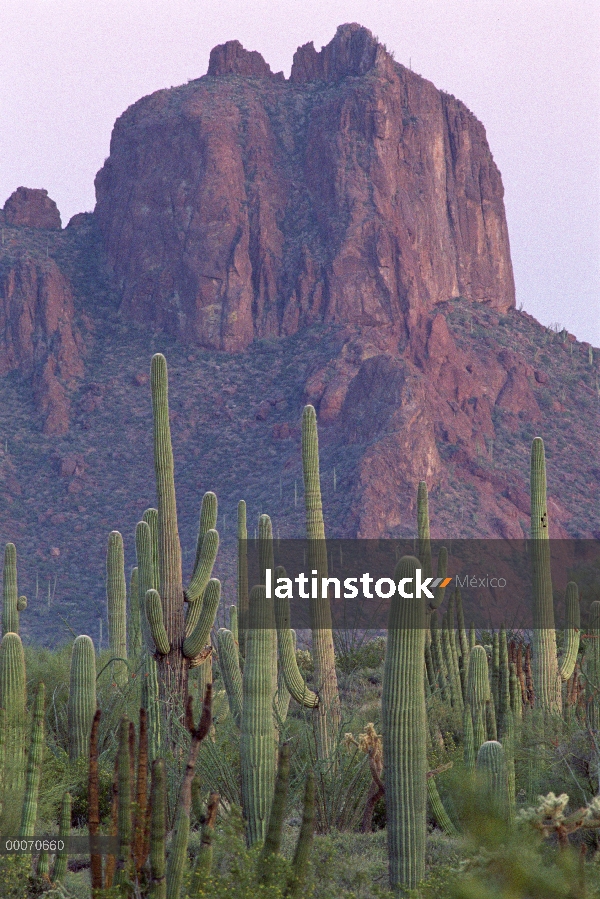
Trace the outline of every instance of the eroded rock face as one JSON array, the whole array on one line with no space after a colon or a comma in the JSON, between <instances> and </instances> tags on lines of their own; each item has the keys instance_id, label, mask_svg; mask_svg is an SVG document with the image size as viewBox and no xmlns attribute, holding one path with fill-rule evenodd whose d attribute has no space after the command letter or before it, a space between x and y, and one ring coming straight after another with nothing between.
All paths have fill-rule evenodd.
<instances>
[{"instance_id":1,"label":"eroded rock face","mask_svg":"<svg viewBox=\"0 0 600 899\"><path fill-rule=\"evenodd\" d=\"M48 195L47 190L18 187L6 201L3 209L5 224L11 226L23 226L54 230L61 230L61 217L55 202Z\"/></svg>"},{"instance_id":2,"label":"eroded rock face","mask_svg":"<svg viewBox=\"0 0 600 899\"><path fill-rule=\"evenodd\" d=\"M129 319L150 324L198 345L233 351L247 347L256 337L289 335L313 321L346 323L362 327L390 327L410 339L437 304L460 295L504 312L514 304L514 287L500 176L488 146L483 126L462 103L394 61L366 28L346 24L319 54L310 43L296 51L290 81L273 75L263 58L234 41L213 49L208 75L180 88L160 91L135 103L118 119L112 135L110 156L96 178L96 215L122 296L122 311Z\"/></svg>"},{"instance_id":3,"label":"eroded rock face","mask_svg":"<svg viewBox=\"0 0 600 899\"><path fill-rule=\"evenodd\" d=\"M19 258L12 264L4 265L0 273L0 376L15 369L32 380L36 404L45 416L44 433L57 435L64 434L69 430L69 390L83 374L83 340L74 323L74 304L70 285L53 260L38 261L28 258Z\"/></svg>"}]
</instances>

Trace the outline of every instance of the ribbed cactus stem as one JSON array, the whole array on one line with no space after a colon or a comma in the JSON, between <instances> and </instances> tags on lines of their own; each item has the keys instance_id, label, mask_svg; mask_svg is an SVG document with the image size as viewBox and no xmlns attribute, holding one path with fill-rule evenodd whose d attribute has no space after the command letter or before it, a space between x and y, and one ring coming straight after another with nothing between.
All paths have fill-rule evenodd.
<instances>
[{"instance_id":1,"label":"ribbed cactus stem","mask_svg":"<svg viewBox=\"0 0 600 899\"><path fill-rule=\"evenodd\" d=\"M427 778L427 791L429 803L434 817L439 827L449 836L458 836L458 830L450 818L444 806L436 784L435 777L432 776Z\"/></svg>"},{"instance_id":2,"label":"ribbed cactus stem","mask_svg":"<svg viewBox=\"0 0 600 899\"><path fill-rule=\"evenodd\" d=\"M216 493L209 491L205 493L202 501L197 538L194 566L194 571L197 567L201 556L203 540L209 530L215 530L217 526L218 508L218 503Z\"/></svg>"},{"instance_id":3,"label":"ribbed cactus stem","mask_svg":"<svg viewBox=\"0 0 600 899\"><path fill-rule=\"evenodd\" d=\"M8 543L5 548L3 572L3 595L2 618L2 634L11 633L19 633L18 587L17 584L17 561L16 548L13 543Z\"/></svg>"},{"instance_id":4,"label":"ribbed cactus stem","mask_svg":"<svg viewBox=\"0 0 600 899\"><path fill-rule=\"evenodd\" d=\"M424 681L425 609L423 600L402 598L396 593L391 601L383 681L382 710L386 794L388 855L391 888L400 895L403 890L415 889L425 874L426 816L427 791L426 786L426 733L427 729ZM398 564L393 577L397 584L401 578L415 578L420 562L413 557L403 557Z\"/></svg>"},{"instance_id":5,"label":"ribbed cactus stem","mask_svg":"<svg viewBox=\"0 0 600 899\"><path fill-rule=\"evenodd\" d=\"M39 682L37 689L33 708L32 725L27 767L25 791L21 822L20 837L25 838L33 836L35 831L44 746L45 685Z\"/></svg>"},{"instance_id":6,"label":"ribbed cactus stem","mask_svg":"<svg viewBox=\"0 0 600 899\"><path fill-rule=\"evenodd\" d=\"M191 580L186 592L186 597L190 605L186 625L186 631L188 634L195 625L194 609L201 598L211 576L219 545L219 536L217 530L211 529L203 536L199 557Z\"/></svg>"},{"instance_id":7,"label":"ribbed cactus stem","mask_svg":"<svg viewBox=\"0 0 600 899\"><path fill-rule=\"evenodd\" d=\"M202 816L201 842L197 857L193 876L191 884L190 895L199 897L203 895L206 884L211 872L213 856L212 840L220 797L218 793L212 792L209 796L206 816Z\"/></svg>"},{"instance_id":8,"label":"ribbed cactus stem","mask_svg":"<svg viewBox=\"0 0 600 899\"><path fill-rule=\"evenodd\" d=\"M271 858L280 852L289 783L290 767L290 750L289 743L284 743L280 748L279 752L278 769L266 837L258 862L257 871L259 883L269 883L272 873Z\"/></svg>"},{"instance_id":9,"label":"ribbed cactus stem","mask_svg":"<svg viewBox=\"0 0 600 899\"><path fill-rule=\"evenodd\" d=\"M139 597L139 571L137 566L132 569L130 577L129 594L129 606L128 655L134 662L138 661L141 655L143 641L142 636L141 611Z\"/></svg>"},{"instance_id":10,"label":"ribbed cactus stem","mask_svg":"<svg viewBox=\"0 0 600 899\"><path fill-rule=\"evenodd\" d=\"M476 766L477 771L480 776L485 798L496 814L506 817L508 813L508 791L506 763L504 749L498 741L486 741L480 748L478 752Z\"/></svg>"},{"instance_id":11,"label":"ribbed cactus stem","mask_svg":"<svg viewBox=\"0 0 600 899\"><path fill-rule=\"evenodd\" d=\"M166 780L164 759L158 758L152 762L151 788L150 863L150 876L149 899L166 899L166 834L167 830L166 811Z\"/></svg>"},{"instance_id":12,"label":"ribbed cactus stem","mask_svg":"<svg viewBox=\"0 0 600 899\"><path fill-rule=\"evenodd\" d=\"M314 773L311 769L307 775L304 794L302 819L298 838L292 863L292 871L285 894L285 899L300 899L305 893L305 887L311 851L314 837L315 817L315 784Z\"/></svg>"},{"instance_id":13,"label":"ribbed cactus stem","mask_svg":"<svg viewBox=\"0 0 600 899\"><path fill-rule=\"evenodd\" d=\"M186 638L183 644L183 653L187 658L192 659L199 656L209 641L210 633L214 623L221 595L221 582L217 579L211 578L205 587L203 598L196 601L196 605L200 606L199 614L196 618L195 626Z\"/></svg>"},{"instance_id":14,"label":"ribbed cactus stem","mask_svg":"<svg viewBox=\"0 0 600 899\"><path fill-rule=\"evenodd\" d=\"M321 700L315 710L317 731L317 750L321 758L328 758L330 744L339 727L341 714L334 653L331 612L329 599L311 599L309 601L312 632L312 650L316 686ZM302 424L302 452L309 563L309 568L318 572L319 583L327 574L327 555L322 507L319 465L319 453L316 412L311 404L304 408Z\"/></svg>"},{"instance_id":15,"label":"ribbed cactus stem","mask_svg":"<svg viewBox=\"0 0 600 899\"><path fill-rule=\"evenodd\" d=\"M131 797L132 791L131 772L130 733L130 721L125 717L121 719L119 730L118 800L118 819L117 830L119 846L117 869L114 882L116 886L121 885L125 886L132 878L132 810Z\"/></svg>"},{"instance_id":16,"label":"ribbed cactus stem","mask_svg":"<svg viewBox=\"0 0 600 899\"><path fill-rule=\"evenodd\" d=\"M152 359L151 370L151 382L154 434L154 458L158 504L158 540L160 583L159 588L163 619L169 649L158 660L160 676L159 683L164 693L165 713L171 708L173 695L185 697L187 693L187 665L181 651L184 629L184 622L181 548L179 538L174 477L174 464L171 440L169 417L167 364L163 354L155 354ZM160 653L163 649L157 644ZM154 628L153 635L156 640Z\"/></svg>"},{"instance_id":17,"label":"ribbed cactus stem","mask_svg":"<svg viewBox=\"0 0 600 899\"><path fill-rule=\"evenodd\" d=\"M239 630L238 611L236 605L230 605L228 610L229 614L229 629L233 636L236 645L239 645Z\"/></svg>"},{"instance_id":18,"label":"ribbed cactus stem","mask_svg":"<svg viewBox=\"0 0 600 899\"><path fill-rule=\"evenodd\" d=\"M425 481L420 481L418 485L417 498L417 516L418 538L418 556L421 562L424 578L432 577L433 572L430 537L430 526L428 504L428 489Z\"/></svg>"},{"instance_id":19,"label":"ribbed cactus stem","mask_svg":"<svg viewBox=\"0 0 600 899\"><path fill-rule=\"evenodd\" d=\"M239 665L239 658L233 635L228 629L220 628L216 635L219 664L228 699L230 711L236 725L240 725L243 698L242 677Z\"/></svg>"},{"instance_id":20,"label":"ribbed cactus stem","mask_svg":"<svg viewBox=\"0 0 600 899\"><path fill-rule=\"evenodd\" d=\"M18 833L25 778L26 716L26 677L24 653L20 637L14 633L6 633L0 644L0 707L5 713L4 736L4 783L2 809L3 813L3 823L6 833Z\"/></svg>"},{"instance_id":21,"label":"ribbed cactus stem","mask_svg":"<svg viewBox=\"0 0 600 899\"><path fill-rule=\"evenodd\" d=\"M153 588L159 590L160 584L159 546L158 533L158 510L151 507L143 513L142 520L149 525L151 554L153 573L153 583L147 589Z\"/></svg>"},{"instance_id":22,"label":"ribbed cactus stem","mask_svg":"<svg viewBox=\"0 0 600 899\"><path fill-rule=\"evenodd\" d=\"M123 660L127 658L126 616L126 586L124 564L124 552L122 535L117 531L112 531L109 536L108 543L106 569L106 586L109 636L109 648L114 659ZM126 664L121 661L116 661L113 665L113 677L120 686L124 685L128 679L128 669Z\"/></svg>"},{"instance_id":23,"label":"ribbed cactus stem","mask_svg":"<svg viewBox=\"0 0 600 899\"><path fill-rule=\"evenodd\" d=\"M237 517L238 556L237 565L237 602L239 625L238 641L241 655L245 658L245 645L248 622L248 594L247 529L246 502L241 499L238 504Z\"/></svg>"},{"instance_id":24,"label":"ribbed cactus stem","mask_svg":"<svg viewBox=\"0 0 600 899\"><path fill-rule=\"evenodd\" d=\"M502 625L499 635L499 681L498 686L499 694L499 698L497 707L499 724L501 724L507 711L510 709L510 674L507 637L505 628ZM502 734L501 727L499 732Z\"/></svg>"},{"instance_id":25,"label":"ribbed cactus stem","mask_svg":"<svg viewBox=\"0 0 600 899\"><path fill-rule=\"evenodd\" d=\"M149 590L146 595L146 614L151 634L158 653L165 657L170 652L171 646L164 623L163 616L163 608L161 598L156 590Z\"/></svg>"},{"instance_id":26,"label":"ribbed cactus stem","mask_svg":"<svg viewBox=\"0 0 600 899\"><path fill-rule=\"evenodd\" d=\"M147 712L149 759L152 762L160 756L162 749L162 724L161 720L157 665L153 657L146 651L144 659L144 678L142 688L142 703Z\"/></svg>"},{"instance_id":27,"label":"ribbed cactus stem","mask_svg":"<svg viewBox=\"0 0 600 899\"><path fill-rule=\"evenodd\" d=\"M292 697L303 707L314 708L318 705L319 697L306 684L298 667L293 636L290 627L290 617L289 602L287 598L278 597L276 593L274 602L277 629L278 651L280 664L286 687Z\"/></svg>"},{"instance_id":28,"label":"ribbed cactus stem","mask_svg":"<svg viewBox=\"0 0 600 899\"><path fill-rule=\"evenodd\" d=\"M471 711L474 737L474 748L476 753L486 738L486 703L491 697L488 670L487 656L483 646L475 645L470 651L467 681L467 703Z\"/></svg>"},{"instance_id":29,"label":"ribbed cactus stem","mask_svg":"<svg viewBox=\"0 0 600 899\"><path fill-rule=\"evenodd\" d=\"M158 588L158 581L155 577L155 571L153 559L152 534L148 522L142 521L137 523L135 536L137 565L138 569L138 598L140 609L141 626L145 644L151 652L155 652L155 647L150 630L146 612L145 600L148 590Z\"/></svg>"},{"instance_id":30,"label":"ribbed cactus stem","mask_svg":"<svg viewBox=\"0 0 600 899\"><path fill-rule=\"evenodd\" d=\"M275 730L273 716L274 688L272 674L272 635L274 626L272 607L267 600L264 586L255 586L251 592L249 606L249 625L247 637L247 649L242 687L243 691L240 744L243 813L247 823L247 842L250 847L265 838L269 812L275 780Z\"/></svg>"},{"instance_id":31,"label":"ribbed cactus stem","mask_svg":"<svg viewBox=\"0 0 600 899\"><path fill-rule=\"evenodd\" d=\"M565 599L565 615L564 646L563 655L560 666L560 674L562 681L566 681L572 676L578 656L580 644L580 609L578 587L576 583L571 581L567 585Z\"/></svg>"},{"instance_id":32,"label":"ribbed cactus stem","mask_svg":"<svg viewBox=\"0 0 600 899\"><path fill-rule=\"evenodd\" d=\"M469 705L466 703L463 711L463 736L464 758L465 767L471 774L475 769L475 750L474 733L471 710Z\"/></svg>"},{"instance_id":33,"label":"ribbed cactus stem","mask_svg":"<svg viewBox=\"0 0 600 899\"><path fill-rule=\"evenodd\" d=\"M89 636L81 635L74 641L71 658L68 709L69 757L72 761L82 756L88 756L91 727L97 705L96 692L96 663L93 642Z\"/></svg>"},{"instance_id":34,"label":"ribbed cactus stem","mask_svg":"<svg viewBox=\"0 0 600 899\"><path fill-rule=\"evenodd\" d=\"M535 438L532 443L531 456L531 544L533 601L533 660L536 701L544 712L560 715L562 706L561 684L557 656L550 558L549 525L546 495L546 469L543 439Z\"/></svg>"},{"instance_id":35,"label":"ribbed cactus stem","mask_svg":"<svg viewBox=\"0 0 600 899\"><path fill-rule=\"evenodd\" d=\"M600 600L590 603L587 632L587 637L585 641L584 667L586 702L586 722L591 731L595 732L600 726Z\"/></svg>"},{"instance_id":36,"label":"ribbed cactus stem","mask_svg":"<svg viewBox=\"0 0 600 899\"><path fill-rule=\"evenodd\" d=\"M67 872L68 854L68 839L70 835L71 825L71 807L72 803L70 793L65 792L62 798L59 825L59 836L64 847L58 851L56 855L52 877L53 882L57 884L62 884L65 878Z\"/></svg>"}]
</instances>

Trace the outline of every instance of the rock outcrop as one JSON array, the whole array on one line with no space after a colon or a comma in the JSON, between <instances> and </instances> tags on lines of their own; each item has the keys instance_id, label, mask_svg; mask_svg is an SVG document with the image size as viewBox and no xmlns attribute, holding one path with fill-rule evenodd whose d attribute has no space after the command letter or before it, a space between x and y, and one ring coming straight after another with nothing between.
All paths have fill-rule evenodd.
<instances>
[{"instance_id":1,"label":"rock outcrop","mask_svg":"<svg viewBox=\"0 0 600 899\"><path fill-rule=\"evenodd\" d=\"M0 376L15 369L32 381L34 396L37 406L44 415L44 432L53 435L65 434L69 427L69 391L84 372L82 353L83 341L74 321L74 304L70 285L53 260L49 259L42 262L29 258L19 258L11 264L2 265L0 274Z\"/></svg>"},{"instance_id":2,"label":"rock outcrop","mask_svg":"<svg viewBox=\"0 0 600 899\"><path fill-rule=\"evenodd\" d=\"M23 226L53 230L61 230L61 217L55 202L48 195L47 190L26 188L21 186L16 189L6 201L3 210L4 223L9 226Z\"/></svg>"},{"instance_id":3,"label":"rock outcrop","mask_svg":"<svg viewBox=\"0 0 600 899\"><path fill-rule=\"evenodd\" d=\"M158 92L135 103L115 123L109 157L96 179L96 215L122 298L122 314L201 346L239 352L258 337L290 335L313 321L393 328L401 336L411 336L437 305L459 295L502 312L514 306L514 289L501 179L488 146L483 126L460 101L396 62L364 27L344 24L319 54L310 43L297 50L289 80L273 74L261 56L232 41L212 50L208 75L181 87Z\"/></svg>"}]
</instances>

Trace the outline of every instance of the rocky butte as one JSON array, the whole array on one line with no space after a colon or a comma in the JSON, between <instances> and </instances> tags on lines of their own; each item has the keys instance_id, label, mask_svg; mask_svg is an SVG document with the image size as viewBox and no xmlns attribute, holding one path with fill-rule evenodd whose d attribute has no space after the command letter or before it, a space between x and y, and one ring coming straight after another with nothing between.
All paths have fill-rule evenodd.
<instances>
[{"instance_id":1,"label":"rocky butte","mask_svg":"<svg viewBox=\"0 0 600 899\"><path fill-rule=\"evenodd\" d=\"M416 482L428 481L433 535L520 537L529 533L528 461L532 436L546 439L552 536L600 536L597 504L589 485L598 483L598 350L547 328L517 309L501 180L482 125L464 104L397 62L366 28L345 24L319 53L310 42L296 50L289 79L234 40L213 49L206 76L138 100L115 123L109 156L96 179L97 204L93 214L78 214L62 230L58 210L45 191L18 188L3 207L0 255L0 540L14 540L29 561L29 575L54 582L74 604L101 602L107 533L121 529L132 565L134 523L153 501L148 373L150 353L161 349L169 359L171 406L183 543L193 546L200 494L211 488L219 495L221 536L233 538L237 500L247 499L250 518L269 513L282 537L303 534L299 424L303 403L314 403L319 418L323 493L328 533L339 536L414 535ZM50 627L41 609L35 627Z\"/></svg>"}]
</instances>

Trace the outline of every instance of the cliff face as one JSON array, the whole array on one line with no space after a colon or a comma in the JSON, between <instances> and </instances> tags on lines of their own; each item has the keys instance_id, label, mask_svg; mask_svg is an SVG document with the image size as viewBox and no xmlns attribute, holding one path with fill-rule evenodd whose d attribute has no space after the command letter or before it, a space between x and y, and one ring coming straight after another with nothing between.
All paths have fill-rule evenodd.
<instances>
[{"instance_id":1,"label":"cliff face","mask_svg":"<svg viewBox=\"0 0 600 899\"><path fill-rule=\"evenodd\" d=\"M346 24L319 54L310 43L296 51L289 81L272 72L262 57L233 41L212 50L208 75L179 88L160 91L137 102L118 119L113 132L110 156L96 178L96 215L122 296L121 313L134 321L149 323L196 345L234 351L247 347L257 337L290 335L312 322L392 327L400 335L410 335L437 304L459 295L502 312L514 306L514 290L501 180L487 144L484 128L463 104L394 61L365 28Z\"/></svg>"}]
</instances>

